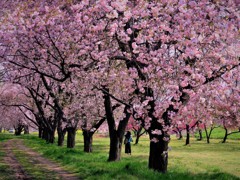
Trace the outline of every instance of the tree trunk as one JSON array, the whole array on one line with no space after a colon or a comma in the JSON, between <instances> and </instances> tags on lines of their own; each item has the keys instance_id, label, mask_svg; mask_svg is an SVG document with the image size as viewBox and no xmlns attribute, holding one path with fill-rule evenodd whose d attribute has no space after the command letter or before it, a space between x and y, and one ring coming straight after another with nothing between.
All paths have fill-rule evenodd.
<instances>
[{"instance_id":1,"label":"tree trunk","mask_svg":"<svg viewBox=\"0 0 240 180\"><path fill-rule=\"evenodd\" d=\"M136 137L135 144L138 144L140 138L145 132L146 131L142 132L143 128L142 125L136 132Z\"/></svg>"},{"instance_id":2,"label":"tree trunk","mask_svg":"<svg viewBox=\"0 0 240 180\"><path fill-rule=\"evenodd\" d=\"M119 161L121 158L121 152L122 142L125 130L131 114L128 112L129 108L128 106L125 106L124 111L123 113L126 115L124 119L119 122L118 128L116 131L116 126L112 108L111 99L108 93L109 93L109 89L105 88L104 97L103 95L104 101L104 106L105 108L107 121L109 130L110 142L110 148L108 161Z\"/></svg>"},{"instance_id":3,"label":"tree trunk","mask_svg":"<svg viewBox=\"0 0 240 180\"><path fill-rule=\"evenodd\" d=\"M182 131L178 128L177 128L179 135L178 141L179 140L181 140L183 138L182 133Z\"/></svg>"},{"instance_id":4,"label":"tree trunk","mask_svg":"<svg viewBox=\"0 0 240 180\"><path fill-rule=\"evenodd\" d=\"M150 147L149 164L149 168L157 171L162 173L166 173L167 172L168 160L168 144L170 140L170 135L167 133L163 131L163 125L158 122L158 117L157 119L154 115L155 109L155 101L153 100L148 102L150 107L148 115L152 118L150 129L148 131L150 139ZM168 113L169 112L174 110L173 106L171 104L163 114L161 118L165 120L164 121L165 126L170 126L170 119ZM149 88L144 91L151 97L155 97L153 95L153 91ZM161 134L152 134L153 130L154 131L157 130L161 132Z\"/></svg>"},{"instance_id":5,"label":"tree trunk","mask_svg":"<svg viewBox=\"0 0 240 180\"><path fill-rule=\"evenodd\" d=\"M66 134L66 128L62 129L62 127L58 127L57 129L58 137L58 146L63 146L65 134Z\"/></svg>"},{"instance_id":6,"label":"tree trunk","mask_svg":"<svg viewBox=\"0 0 240 180\"><path fill-rule=\"evenodd\" d=\"M202 131L203 130L199 129L199 136L198 141L201 141L202 139Z\"/></svg>"},{"instance_id":7,"label":"tree trunk","mask_svg":"<svg viewBox=\"0 0 240 180\"><path fill-rule=\"evenodd\" d=\"M142 129L142 125L136 132L136 137L135 144L138 144L140 136L141 136L141 132L143 128Z\"/></svg>"},{"instance_id":8,"label":"tree trunk","mask_svg":"<svg viewBox=\"0 0 240 180\"><path fill-rule=\"evenodd\" d=\"M179 137L178 140L181 140L183 138L181 130L179 133Z\"/></svg>"},{"instance_id":9,"label":"tree trunk","mask_svg":"<svg viewBox=\"0 0 240 180\"><path fill-rule=\"evenodd\" d=\"M110 140L110 148L108 161L119 161L121 158L121 149L122 145L120 141L120 140L117 135L117 131L115 131L115 133L111 135Z\"/></svg>"},{"instance_id":10,"label":"tree trunk","mask_svg":"<svg viewBox=\"0 0 240 180\"><path fill-rule=\"evenodd\" d=\"M48 134L47 131L48 133L47 128L43 128L42 131L42 139L46 140L46 142L48 138Z\"/></svg>"},{"instance_id":11,"label":"tree trunk","mask_svg":"<svg viewBox=\"0 0 240 180\"><path fill-rule=\"evenodd\" d=\"M212 126L209 133L208 138L208 143L210 143L210 139L212 134L212 132L215 127Z\"/></svg>"},{"instance_id":12,"label":"tree trunk","mask_svg":"<svg viewBox=\"0 0 240 180\"><path fill-rule=\"evenodd\" d=\"M55 134L54 136L55 132L56 131L50 131L50 130L46 132L47 136L47 140L46 138L47 143L49 143L53 144L55 139Z\"/></svg>"},{"instance_id":13,"label":"tree trunk","mask_svg":"<svg viewBox=\"0 0 240 180\"><path fill-rule=\"evenodd\" d=\"M187 132L186 136L187 134L186 139L186 144L185 145L191 144L190 143L190 133L189 126L190 125L186 124L186 134Z\"/></svg>"},{"instance_id":14,"label":"tree trunk","mask_svg":"<svg viewBox=\"0 0 240 180\"><path fill-rule=\"evenodd\" d=\"M38 129L38 136L39 138L43 138L43 128L39 126Z\"/></svg>"},{"instance_id":15,"label":"tree trunk","mask_svg":"<svg viewBox=\"0 0 240 180\"><path fill-rule=\"evenodd\" d=\"M224 127L225 131L225 133L222 143L225 143L227 139L228 135L228 129Z\"/></svg>"},{"instance_id":16,"label":"tree trunk","mask_svg":"<svg viewBox=\"0 0 240 180\"><path fill-rule=\"evenodd\" d=\"M135 144L138 144L140 136L137 134L135 142Z\"/></svg>"},{"instance_id":17,"label":"tree trunk","mask_svg":"<svg viewBox=\"0 0 240 180\"><path fill-rule=\"evenodd\" d=\"M93 133L88 130L83 130L84 144L84 152L88 152L88 153L92 152L92 145Z\"/></svg>"},{"instance_id":18,"label":"tree trunk","mask_svg":"<svg viewBox=\"0 0 240 180\"><path fill-rule=\"evenodd\" d=\"M0 127L0 133L2 133L2 127Z\"/></svg>"},{"instance_id":19,"label":"tree trunk","mask_svg":"<svg viewBox=\"0 0 240 180\"><path fill-rule=\"evenodd\" d=\"M206 125L204 124L205 133L206 133L207 142L209 145L210 141L210 138L208 134Z\"/></svg>"},{"instance_id":20,"label":"tree trunk","mask_svg":"<svg viewBox=\"0 0 240 180\"><path fill-rule=\"evenodd\" d=\"M150 141L150 149L149 162L149 168L160 172L165 173L167 172L168 160L168 141L164 141L163 138L163 136L162 136L157 139L160 141L156 142ZM152 137L150 137L150 139L151 141Z\"/></svg>"},{"instance_id":21,"label":"tree trunk","mask_svg":"<svg viewBox=\"0 0 240 180\"><path fill-rule=\"evenodd\" d=\"M24 125L24 134L29 134L29 126L28 125Z\"/></svg>"},{"instance_id":22,"label":"tree trunk","mask_svg":"<svg viewBox=\"0 0 240 180\"><path fill-rule=\"evenodd\" d=\"M119 139L117 135L115 120L113 114L111 101L110 96L106 93L104 93L104 105L106 113L106 115L109 131L110 141L110 145L109 156L108 161L119 161L120 159L120 155L119 151L120 151L119 147L120 147ZM109 89L106 88L105 90L108 92L109 92Z\"/></svg>"},{"instance_id":23,"label":"tree trunk","mask_svg":"<svg viewBox=\"0 0 240 180\"><path fill-rule=\"evenodd\" d=\"M75 147L75 143L76 129L72 127L68 127L67 130L68 135L67 136L67 148L74 148Z\"/></svg>"},{"instance_id":24,"label":"tree trunk","mask_svg":"<svg viewBox=\"0 0 240 180\"><path fill-rule=\"evenodd\" d=\"M15 130L15 135L17 136L21 135L22 130L16 129Z\"/></svg>"},{"instance_id":25,"label":"tree trunk","mask_svg":"<svg viewBox=\"0 0 240 180\"><path fill-rule=\"evenodd\" d=\"M13 129L15 129L15 135L17 136L21 135L22 132L24 127L23 125L19 125Z\"/></svg>"}]
</instances>

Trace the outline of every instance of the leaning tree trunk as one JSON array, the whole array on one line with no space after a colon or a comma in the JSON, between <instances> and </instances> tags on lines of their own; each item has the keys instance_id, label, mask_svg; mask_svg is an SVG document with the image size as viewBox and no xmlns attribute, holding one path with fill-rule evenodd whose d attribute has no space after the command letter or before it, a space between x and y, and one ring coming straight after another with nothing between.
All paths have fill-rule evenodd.
<instances>
[{"instance_id":1,"label":"leaning tree trunk","mask_svg":"<svg viewBox=\"0 0 240 180\"><path fill-rule=\"evenodd\" d=\"M178 131L179 135L178 141L179 140L183 139L182 138L182 131Z\"/></svg>"},{"instance_id":2,"label":"leaning tree trunk","mask_svg":"<svg viewBox=\"0 0 240 180\"><path fill-rule=\"evenodd\" d=\"M225 131L225 133L222 143L225 143L227 139L228 135L228 129L224 127Z\"/></svg>"},{"instance_id":3,"label":"leaning tree trunk","mask_svg":"<svg viewBox=\"0 0 240 180\"><path fill-rule=\"evenodd\" d=\"M119 161L121 158L122 143L123 141L124 135L127 125L128 122L130 118L131 114L129 113L128 112L128 107L125 107L124 109L124 113L126 114L125 118L119 122L118 129L116 130L111 130L110 141L110 148L108 161Z\"/></svg>"},{"instance_id":4,"label":"leaning tree trunk","mask_svg":"<svg viewBox=\"0 0 240 180\"><path fill-rule=\"evenodd\" d=\"M135 144L138 144L141 134L142 128L143 130L142 125L136 132L136 137Z\"/></svg>"},{"instance_id":5,"label":"leaning tree trunk","mask_svg":"<svg viewBox=\"0 0 240 180\"><path fill-rule=\"evenodd\" d=\"M93 133L88 130L83 130L84 144L84 152L88 152L88 153L92 152L92 147Z\"/></svg>"},{"instance_id":6,"label":"leaning tree trunk","mask_svg":"<svg viewBox=\"0 0 240 180\"><path fill-rule=\"evenodd\" d=\"M2 133L2 127L0 127L0 133Z\"/></svg>"},{"instance_id":7,"label":"leaning tree trunk","mask_svg":"<svg viewBox=\"0 0 240 180\"><path fill-rule=\"evenodd\" d=\"M115 118L114 120L113 110L111 102L111 99L108 93L109 93L109 89L105 88L103 89L106 90L102 93L104 93L103 99L104 97L104 106L105 108L107 121L109 130L110 142L110 148L108 161L119 161L121 158L121 152L122 142L124 135L125 130L128 122L130 118L131 114L128 112L129 108L127 105L125 106L124 111L123 113L126 115L124 119L119 122L118 129L116 129Z\"/></svg>"},{"instance_id":8,"label":"leaning tree trunk","mask_svg":"<svg viewBox=\"0 0 240 180\"><path fill-rule=\"evenodd\" d=\"M190 133L189 126L190 125L186 124L186 136L187 134L186 139L186 144L184 145L189 145L190 143Z\"/></svg>"},{"instance_id":9,"label":"leaning tree trunk","mask_svg":"<svg viewBox=\"0 0 240 180\"><path fill-rule=\"evenodd\" d=\"M137 133L135 143L136 144L140 143L139 142L140 137Z\"/></svg>"},{"instance_id":10,"label":"leaning tree trunk","mask_svg":"<svg viewBox=\"0 0 240 180\"><path fill-rule=\"evenodd\" d=\"M76 132L76 128L72 127L68 127L67 130L67 134L68 132L67 137L67 148L74 148L75 146L75 140Z\"/></svg>"}]
</instances>

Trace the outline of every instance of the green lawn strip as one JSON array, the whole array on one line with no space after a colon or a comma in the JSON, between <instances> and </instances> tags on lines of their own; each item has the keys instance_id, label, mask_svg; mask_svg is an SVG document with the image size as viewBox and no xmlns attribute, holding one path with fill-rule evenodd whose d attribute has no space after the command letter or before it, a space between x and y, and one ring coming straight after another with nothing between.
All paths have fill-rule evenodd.
<instances>
[{"instance_id":1,"label":"green lawn strip","mask_svg":"<svg viewBox=\"0 0 240 180\"><path fill-rule=\"evenodd\" d=\"M13 180L15 179L14 174L14 173L11 169L4 161L5 154L2 148L2 142L0 142L0 180Z\"/></svg>"},{"instance_id":2,"label":"green lawn strip","mask_svg":"<svg viewBox=\"0 0 240 180\"><path fill-rule=\"evenodd\" d=\"M18 161L22 166L25 171L31 178L32 179L41 180L45 180L47 176L47 178L52 180L61 179L57 177L56 173L53 172L45 168L44 168L40 165L38 165L36 161L28 155L22 151L17 149L13 149L13 152L15 156Z\"/></svg>"},{"instance_id":3,"label":"green lawn strip","mask_svg":"<svg viewBox=\"0 0 240 180\"><path fill-rule=\"evenodd\" d=\"M17 136L12 135L14 134L6 133L0 133L0 142L3 142L16 137Z\"/></svg>"},{"instance_id":4,"label":"green lawn strip","mask_svg":"<svg viewBox=\"0 0 240 180\"><path fill-rule=\"evenodd\" d=\"M93 153L83 153L83 143L81 134L78 134L77 137L75 149L68 149L65 147L57 147L56 144L47 144L42 140L34 136L23 136L26 145L34 149L42 154L46 157L52 159L61 163L66 169L78 174L83 179L121 179L125 178L130 179L196 179L239 179L240 175L238 169L239 165L238 157L240 156L239 151L240 146L238 141L233 141L226 144L219 143L219 140L213 140L211 144L206 144L206 142L198 142L191 138L192 146L184 146L184 141L179 141L174 138L171 139L170 145L172 149L169 154L169 169L167 174L161 174L148 169L147 165L148 161L149 147L149 141L147 136L140 138L140 144L136 145L132 145L133 154L130 156L123 153L122 156L122 160L118 162L107 162L109 146L109 139L101 137L94 138L93 147ZM224 160L227 164L223 164Z\"/></svg>"}]
</instances>

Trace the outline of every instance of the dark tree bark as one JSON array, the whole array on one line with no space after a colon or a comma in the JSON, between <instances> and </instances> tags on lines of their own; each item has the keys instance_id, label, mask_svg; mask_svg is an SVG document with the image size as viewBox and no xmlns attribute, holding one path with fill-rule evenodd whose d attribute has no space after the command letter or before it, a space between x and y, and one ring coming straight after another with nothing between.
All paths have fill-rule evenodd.
<instances>
[{"instance_id":1,"label":"dark tree bark","mask_svg":"<svg viewBox=\"0 0 240 180\"><path fill-rule=\"evenodd\" d=\"M198 141L201 141L202 139L202 130L200 128L199 130L198 133L199 131L199 136Z\"/></svg>"},{"instance_id":2,"label":"dark tree bark","mask_svg":"<svg viewBox=\"0 0 240 180\"><path fill-rule=\"evenodd\" d=\"M22 132L24 128L24 125L20 125L22 124L18 125L17 127L14 127L15 131L15 135L17 136L21 135Z\"/></svg>"},{"instance_id":3,"label":"dark tree bark","mask_svg":"<svg viewBox=\"0 0 240 180\"><path fill-rule=\"evenodd\" d=\"M92 145L93 137L93 133L88 130L83 130L84 144L84 152L88 152L88 153L92 152Z\"/></svg>"},{"instance_id":4,"label":"dark tree bark","mask_svg":"<svg viewBox=\"0 0 240 180\"><path fill-rule=\"evenodd\" d=\"M135 131L136 138L135 143L136 144L138 144L140 137L141 132L143 128L141 126L139 129Z\"/></svg>"},{"instance_id":5,"label":"dark tree bark","mask_svg":"<svg viewBox=\"0 0 240 180\"><path fill-rule=\"evenodd\" d=\"M48 130L46 133L47 137L46 142L49 143L53 144L55 139L55 131Z\"/></svg>"},{"instance_id":6,"label":"dark tree bark","mask_svg":"<svg viewBox=\"0 0 240 180\"><path fill-rule=\"evenodd\" d=\"M47 128L43 128L42 133L42 139L46 140L47 142L48 134L47 136L48 132L47 134Z\"/></svg>"},{"instance_id":7,"label":"dark tree bark","mask_svg":"<svg viewBox=\"0 0 240 180\"><path fill-rule=\"evenodd\" d=\"M76 132L76 128L72 127L68 127L67 130L67 148L74 148L75 146L75 140Z\"/></svg>"},{"instance_id":8,"label":"dark tree bark","mask_svg":"<svg viewBox=\"0 0 240 180\"><path fill-rule=\"evenodd\" d=\"M28 125L24 125L24 134L29 134L29 126Z\"/></svg>"},{"instance_id":9,"label":"dark tree bark","mask_svg":"<svg viewBox=\"0 0 240 180\"><path fill-rule=\"evenodd\" d=\"M206 125L204 123L205 134L206 132L207 143L209 144L210 143L210 139L207 129Z\"/></svg>"},{"instance_id":10,"label":"dark tree bark","mask_svg":"<svg viewBox=\"0 0 240 180\"><path fill-rule=\"evenodd\" d=\"M136 132L136 137L135 144L138 144L139 142L140 137L146 132L145 129L142 133L143 127L141 126L138 130L134 131Z\"/></svg>"},{"instance_id":11,"label":"dark tree bark","mask_svg":"<svg viewBox=\"0 0 240 180\"><path fill-rule=\"evenodd\" d=\"M126 115L124 119L120 121L120 122L117 130L116 126L115 121L113 114L113 110L111 102L111 99L109 95L109 89L105 88L104 89L104 105L106 113L106 115L109 131L110 141L110 145L109 156L108 161L119 161L121 158L121 150L124 133L128 122L131 115L132 114L128 113L128 108L130 108L126 105L124 109L124 112Z\"/></svg>"},{"instance_id":12,"label":"dark tree bark","mask_svg":"<svg viewBox=\"0 0 240 180\"><path fill-rule=\"evenodd\" d=\"M173 130L176 134L178 136L178 140L181 140L183 137L182 132L182 128L181 130L178 126L174 128L176 128L176 131L175 129Z\"/></svg>"},{"instance_id":13,"label":"dark tree bark","mask_svg":"<svg viewBox=\"0 0 240 180\"><path fill-rule=\"evenodd\" d=\"M137 135L136 137L135 144L138 144L139 142L140 136Z\"/></svg>"},{"instance_id":14,"label":"dark tree bark","mask_svg":"<svg viewBox=\"0 0 240 180\"><path fill-rule=\"evenodd\" d=\"M186 141L185 145L189 145L190 143L190 131L189 126L190 125L186 124Z\"/></svg>"},{"instance_id":15,"label":"dark tree bark","mask_svg":"<svg viewBox=\"0 0 240 180\"><path fill-rule=\"evenodd\" d=\"M21 135L22 131L23 130L15 129L15 135L17 136Z\"/></svg>"},{"instance_id":16,"label":"dark tree bark","mask_svg":"<svg viewBox=\"0 0 240 180\"><path fill-rule=\"evenodd\" d=\"M59 130L61 129L57 129L58 137L58 146L63 146L65 134L66 134L66 130L64 129Z\"/></svg>"},{"instance_id":17,"label":"dark tree bark","mask_svg":"<svg viewBox=\"0 0 240 180\"><path fill-rule=\"evenodd\" d=\"M210 140L212 132L216 127L211 126L209 133L208 132L206 125L205 123L204 125L205 132L206 134L207 142L209 145L210 141Z\"/></svg>"},{"instance_id":18,"label":"dark tree bark","mask_svg":"<svg viewBox=\"0 0 240 180\"><path fill-rule=\"evenodd\" d=\"M201 121L198 121L197 125L199 134L199 138L196 140L201 141L202 139L202 130L199 126L199 123L201 123Z\"/></svg>"},{"instance_id":19,"label":"dark tree bark","mask_svg":"<svg viewBox=\"0 0 240 180\"><path fill-rule=\"evenodd\" d=\"M39 138L43 138L43 129L40 125L38 128L38 136Z\"/></svg>"},{"instance_id":20,"label":"dark tree bark","mask_svg":"<svg viewBox=\"0 0 240 180\"><path fill-rule=\"evenodd\" d=\"M110 141L110 148L108 161L119 161L121 158L121 145L120 140L117 134L117 131L113 131L111 132Z\"/></svg>"},{"instance_id":21,"label":"dark tree bark","mask_svg":"<svg viewBox=\"0 0 240 180\"><path fill-rule=\"evenodd\" d=\"M228 130L225 126L224 128L225 132L224 137L222 143L225 143L227 139L228 135Z\"/></svg>"},{"instance_id":22,"label":"dark tree bark","mask_svg":"<svg viewBox=\"0 0 240 180\"><path fill-rule=\"evenodd\" d=\"M163 127L161 123L159 123L157 118L154 116L155 108L155 102L156 101L152 100L147 104L150 106L148 116L152 119L150 128L147 130L149 134L150 140L150 147L149 164L149 168L162 173L166 173L167 172L168 160L168 144L170 140L170 135L163 131ZM169 106L165 112L163 113L162 118L164 120L165 126L169 126L170 124L170 120L168 114L169 111L174 111L174 110L173 106ZM144 90L146 91L145 97L150 96L150 97L154 97L153 95L153 91L149 88L148 88ZM151 133L155 130L161 131L161 134L155 134Z\"/></svg>"},{"instance_id":23,"label":"dark tree bark","mask_svg":"<svg viewBox=\"0 0 240 180\"><path fill-rule=\"evenodd\" d=\"M182 130L177 127L178 132L179 136L178 140L181 140L183 138L182 131Z\"/></svg>"},{"instance_id":24,"label":"dark tree bark","mask_svg":"<svg viewBox=\"0 0 240 180\"><path fill-rule=\"evenodd\" d=\"M0 133L2 133L2 127L0 127Z\"/></svg>"},{"instance_id":25,"label":"dark tree bark","mask_svg":"<svg viewBox=\"0 0 240 180\"><path fill-rule=\"evenodd\" d=\"M226 141L228 136L232 134L239 133L240 133L240 129L239 127L238 131L235 131L228 133L228 129L224 126L225 133L222 143L225 143Z\"/></svg>"},{"instance_id":26,"label":"dark tree bark","mask_svg":"<svg viewBox=\"0 0 240 180\"><path fill-rule=\"evenodd\" d=\"M60 121L58 124L57 130L58 136L58 146L63 146L64 140L65 135L67 130L65 129L67 128L62 128L62 125Z\"/></svg>"},{"instance_id":27,"label":"dark tree bark","mask_svg":"<svg viewBox=\"0 0 240 180\"><path fill-rule=\"evenodd\" d=\"M165 173L167 172L168 158L168 142L163 140L163 137L160 137L158 142L154 142L150 141L150 149L149 164L149 168L160 172ZM151 137L150 138L151 140Z\"/></svg>"}]
</instances>

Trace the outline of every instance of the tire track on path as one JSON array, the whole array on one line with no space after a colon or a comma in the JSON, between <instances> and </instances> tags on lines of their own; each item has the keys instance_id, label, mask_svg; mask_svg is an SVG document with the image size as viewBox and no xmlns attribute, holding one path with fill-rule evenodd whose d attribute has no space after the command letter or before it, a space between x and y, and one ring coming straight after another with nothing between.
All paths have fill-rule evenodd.
<instances>
[{"instance_id":1,"label":"tire track on path","mask_svg":"<svg viewBox=\"0 0 240 180\"><path fill-rule=\"evenodd\" d=\"M3 150L5 153L4 162L9 166L14 173L15 178L19 180L30 180L31 178L24 170L23 168L16 158L12 151L12 147L13 148L11 144L7 141L8 142L4 142L2 148L3 146Z\"/></svg>"},{"instance_id":2,"label":"tire track on path","mask_svg":"<svg viewBox=\"0 0 240 180\"><path fill-rule=\"evenodd\" d=\"M6 142L4 142L3 146L5 151L7 155L4 159L7 164L14 169L16 179L24 180L28 180L32 178L31 177L27 175L20 163L17 160L12 150L13 149L17 149L17 150L22 152L28 156L30 161L29 161L33 166L37 166L47 170L55 173L59 178L59 179L68 180L79 180L79 179L76 175L65 170L58 164L41 156L41 155L30 148L26 147L23 143L23 140L17 139L13 139Z\"/></svg>"}]
</instances>

